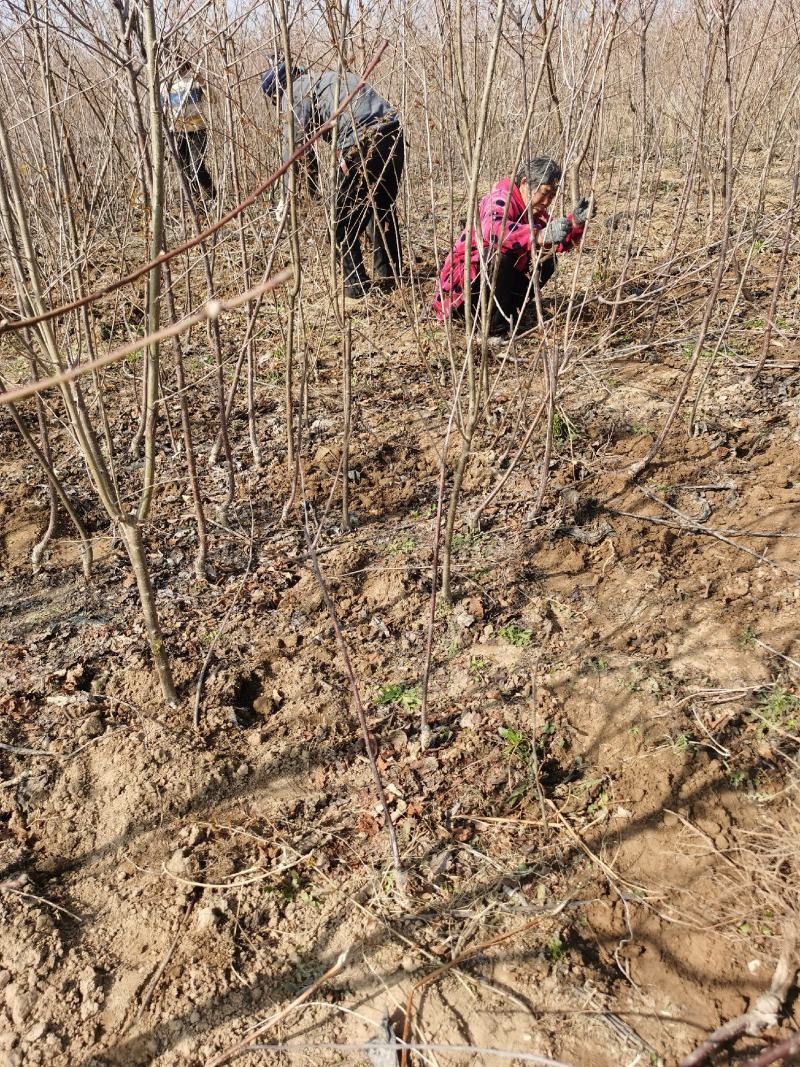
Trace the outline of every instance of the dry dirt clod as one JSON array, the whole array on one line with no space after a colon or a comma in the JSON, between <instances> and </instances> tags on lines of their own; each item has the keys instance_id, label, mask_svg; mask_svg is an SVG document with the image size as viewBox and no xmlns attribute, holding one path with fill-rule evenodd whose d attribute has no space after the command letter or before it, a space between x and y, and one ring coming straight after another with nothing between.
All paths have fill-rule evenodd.
<instances>
[{"instance_id":1,"label":"dry dirt clod","mask_svg":"<svg viewBox=\"0 0 800 1067\"><path fill-rule=\"evenodd\" d=\"M83 971L79 981L79 989L82 1000L80 1008L81 1019L85 1021L96 1015L100 1010L103 1002L102 977L95 968L90 966Z\"/></svg>"},{"instance_id":2,"label":"dry dirt clod","mask_svg":"<svg viewBox=\"0 0 800 1067\"><path fill-rule=\"evenodd\" d=\"M90 739L99 736L104 732L105 726L102 716L98 711L85 718L78 731L78 736L82 739Z\"/></svg>"},{"instance_id":3,"label":"dry dirt clod","mask_svg":"<svg viewBox=\"0 0 800 1067\"><path fill-rule=\"evenodd\" d=\"M461 603L464 609L476 620L482 620L485 614L483 604L480 598L476 596L470 596L464 598Z\"/></svg>"},{"instance_id":4,"label":"dry dirt clod","mask_svg":"<svg viewBox=\"0 0 800 1067\"><path fill-rule=\"evenodd\" d=\"M405 730L399 729L390 734L389 742L393 750L399 754L403 753L408 747L409 743L407 734Z\"/></svg>"},{"instance_id":5,"label":"dry dirt clod","mask_svg":"<svg viewBox=\"0 0 800 1067\"><path fill-rule=\"evenodd\" d=\"M452 863L452 850L448 848L441 852L432 859L430 866L430 878L435 882L439 880L448 870Z\"/></svg>"},{"instance_id":6,"label":"dry dirt clod","mask_svg":"<svg viewBox=\"0 0 800 1067\"><path fill-rule=\"evenodd\" d=\"M222 917L215 907L211 906L205 906L197 910L195 921L196 929L201 932L213 929L220 925Z\"/></svg>"},{"instance_id":7,"label":"dry dirt clod","mask_svg":"<svg viewBox=\"0 0 800 1067\"><path fill-rule=\"evenodd\" d=\"M41 1039L47 1033L47 1023L41 1020L28 1030L23 1036L22 1041L26 1044L31 1044Z\"/></svg>"},{"instance_id":8,"label":"dry dirt clod","mask_svg":"<svg viewBox=\"0 0 800 1067\"><path fill-rule=\"evenodd\" d=\"M13 1023L18 1029L22 1027L29 1015L33 1004L33 999L30 995L22 993L17 983L13 982L5 987L5 1003Z\"/></svg>"},{"instance_id":9,"label":"dry dirt clod","mask_svg":"<svg viewBox=\"0 0 800 1067\"><path fill-rule=\"evenodd\" d=\"M261 693L253 702L253 709L259 714L264 715L268 715L277 709L278 705L272 693Z\"/></svg>"},{"instance_id":10,"label":"dry dirt clod","mask_svg":"<svg viewBox=\"0 0 800 1067\"><path fill-rule=\"evenodd\" d=\"M187 839L187 847L191 849L206 839L208 833L206 828L197 825L193 825L188 828Z\"/></svg>"},{"instance_id":11,"label":"dry dirt clod","mask_svg":"<svg viewBox=\"0 0 800 1067\"><path fill-rule=\"evenodd\" d=\"M189 865L187 857L187 850L184 848L178 848L172 854L170 858L165 865L165 869L170 873L174 874L182 878L189 878Z\"/></svg>"}]
</instances>

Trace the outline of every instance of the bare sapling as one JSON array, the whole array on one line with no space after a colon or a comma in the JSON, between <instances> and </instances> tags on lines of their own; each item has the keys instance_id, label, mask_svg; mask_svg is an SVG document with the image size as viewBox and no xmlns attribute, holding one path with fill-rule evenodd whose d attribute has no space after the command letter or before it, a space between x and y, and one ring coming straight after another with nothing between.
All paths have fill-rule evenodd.
<instances>
[{"instance_id":1,"label":"bare sapling","mask_svg":"<svg viewBox=\"0 0 800 1067\"><path fill-rule=\"evenodd\" d=\"M178 703L156 609L146 556L136 517L124 513L117 500L112 479L89 417L80 386L62 382L60 387L62 399L71 425L96 491L109 517L122 531L124 541L135 576L151 651L165 700L172 705ZM43 290L37 253L34 247L24 207L20 182L3 117L0 113L0 211L8 233L14 233L21 253L25 256L25 264L11 253L17 295L21 308L27 307L37 317L44 311ZM50 368L63 371L65 367L51 323L44 320L36 333L47 364Z\"/></svg>"},{"instance_id":2,"label":"bare sapling","mask_svg":"<svg viewBox=\"0 0 800 1067\"><path fill-rule=\"evenodd\" d=\"M467 412L462 433L461 449L453 475L444 534L442 557L442 598L450 605L453 600L451 580L452 558L452 543L462 483L472 449L472 442L480 413L479 382L476 371L471 293L471 270L466 270L464 281L465 332L467 339L466 362ZM465 163L470 173L467 207L466 229L467 241L471 241L474 228L483 144L490 106L494 71L501 43L506 0L500 0L495 16L495 27L476 124L474 144L464 139ZM456 49L455 62L460 90L466 104L466 91L464 87L464 61L463 46ZM466 108L463 119L464 128L468 130L469 108ZM484 328L487 322L486 307L487 295L484 293ZM460 20L461 3L456 13ZM478 278L474 284L481 285Z\"/></svg>"},{"instance_id":3,"label":"bare sapling","mask_svg":"<svg viewBox=\"0 0 800 1067\"><path fill-rule=\"evenodd\" d=\"M786 219L783 243L776 273L764 337L758 362L751 376L751 381L755 382L763 371L768 357L777 315L778 303L782 292L789 251L794 231L794 223L798 200L798 189L800 185L800 142L795 147L795 152L792 182L792 190Z\"/></svg>"},{"instance_id":4,"label":"bare sapling","mask_svg":"<svg viewBox=\"0 0 800 1067\"><path fill-rule=\"evenodd\" d=\"M154 1L145 0L143 7L144 34L150 119L150 147L152 166L150 186L152 196L150 257L155 262L161 251L164 240L164 140L161 112ZM145 375L144 465L138 515L140 521L146 521L151 509L154 489L155 469L156 428L160 379L160 350L157 342L148 347ZM148 309L147 332L152 335L158 331L160 320L161 264L154 262L148 276Z\"/></svg>"},{"instance_id":5,"label":"bare sapling","mask_svg":"<svg viewBox=\"0 0 800 1067\"><path fill-rule=\"evenodd\" d=\"M228 427L228 410L225 388L222 343L218 318L214 316L207 319L207 330L214 358L217 407L219 426L218 436L221 443L226 465L226 497L219 505L217 517L220 526L227 526L231 507L235 496L236 486L233 456ZM196 244L200 251L200 259L204 277L207 300L212 301L216 296L212 258L201 223L200 214L185 170L181 165L175 137L171 132L168 139L175 167L183 193L182 205L188 209ZM241 214L237 214L237 221L241 221Z\"/></svg>"},{"instance_id":6,"label":"bare sapling","mask_svg":"<svg viewBox=\"0 0 800 1067\"><path fill-rule=\"evenodd\" d=\"M203 496L198 474L197 465L187 393L188 388L185 373L183 351L180 334L176 332L172 339L172 346L175 359L175 370L176 388L180 413L182 438L193 504L198 543L194 564L195 576L200 580L206 579L206 565L208 553L208 538ZM173 292L172 272L169 260L164 266L166 283L165 298L170 322L174 325L178 321Z\"/></svg>"},{"instance_id":7,"label":"bare sapling","mask_svg":"<svg viewBox=\"0 0 800 1067\"><path fill-rule=\"evenodd\" d=\"M349 456L352 416L352 327L348 318L343 332L342 345L342 399L343 409L342 454L341 466L342 474L342 529L346 531L350 529L351 523L349 501Z\"/></svg>"},{"instance_id":8,"label":"bare sapling","mask_svg":"<svg viewBox=\"0 0 800 1067\"><path fill-rule=\"evenodd\" d=\"M48 507L48 520L47 525L40 539L33 547L31 551L31 564L34 575L39 571L43 556L55 532L58 516L57 502L58 498L55 474L51 478L52 466L52 458L45 409L38 395L35 401L41 444L41 454L45 464L45 471L47 475ZM23 427L13 407L12 416L24 439ZM89 542L82 539L82 547ZM89 576L84 565L85 578ZM83 528L79 526L79 534Z\"/></svg>"},{"instance_id":9,"label":"bare sapling","mask_svg":"<svg viewBox=\"0 0 800 1067\"><path fill-rule=\"evenodd\" d=\"M608 332L612 333L619 312L620 302L631 261L640 213L646 164L651 151L652 123L649 112L650 108L647 38L649 28L655 14L658 0L637 0L638 6L638 97L635 104L631 96L631 106L638 117L640 140L638 166L635 187L633 208L629 225L629 236L626 244L623 263L618 276L615 300L608 325Z\"/></svg>"},{"instance_id":10,"label":"bare sapling","mask_svg":"<svg viewBox=\"0 0 800 1067\"><path fill-rule=\"evenodd\" d=\"M243 187L240 175L241 165L238 131L234 110L234 87L237 93L238 112L242 111L241 73L232 34L224 34L224 53L226 78L225 89L225 116L233 194L237 202L241 200ZM255 415L255 378L256 348L253 336L253 330L257 309L255 304L248 308L248 330L242 346L247 358L246 390L246 406L249 442L254 466L258 469L261 465L261 453ZM237 235L239 247L242 280L246 288L250 288L252 283L251 267L244 222L244 218L241 214L237 220ZM232 401L235 385L234 381L229 394L229 405ZM226 406L226 421L230 415L230 405ZM236 74L235 86L231 84L231 79Z\"/></svg>"},{"instance_id":11,"label":"bare sapling","mask_svg":"<svg viewBox=\"0 0 800 1067\"><path fill-rule=\"evenodd\" d=\"M43 406L37 396L37 415L39 421L42 446L37 444L14 404L8 405L11 416L18 431L43 471L48 483L50 509L48 525L41 539L32 549L31 561L34 574L40 568L43 555L49 542L53 535L58 518L55 501L60 501L73 524L80 540L80 550L84 578L89 582L92 572L93 555L91 542L84 525L73 504L61 480L54 471L46 420ZM0 375L0 390L5 391L5 383Z\"/></svg>"},{"instance_id":12,"label":"bare sapling","mask_svg":"<svg viewBox=\"0 0 800 1067\"><path fill-rule=\"evenodd\" d=\"M735 98L731 29L732 19L737 6L737 0L721 0L717 14L720 21L720 29L723 46L725 95L725 191L722 230L716 269L692 354L677 395L660 431L646 456L631 466L630 473L632 477L637 477L651 464L660 451L688 393L689 387L702 354L726 270L731 239L731 227L735 173L733 165L734 137L737 112Z\"/></svg>"},{"instance_id":13,"label":"bare sapling","mask_svg":"<svg viewBox=\"0 0 800 1067\"><path fill-rule=\"evenodd\" d=\"M292 283L287 293L288 306L284 356L286 441L287 449L286 457L287 465L292 481L292 488L284 510L293 506L297 491L297 460L295 442L295 384L294 379L298 308L298 300L302 283L302 271L299 236L297 167L293 165L288 171L285 185L289 243L292 272ZM286 0L278 0L277 17L280 29L282 56L287 72L285 91L286 97L286 143L288 156L292 156L296 148L295 135L293 82L291 77L292 59L289 12Z\"/></svg>"},{"instance_id":14,"label":"bare sapling","mask_svg":"<svg viewBox=\"0 0 800 1067\"><path fill-rule=\"evenodd\" d=\"M538 516L543 502L549 473L553 441L553 429L560 364L559 350L555 347L544 349L542 361L544 379L543 383L547 406L546 434L541 466L539 484L530 517Z\"/></svg>"}]
</instances>

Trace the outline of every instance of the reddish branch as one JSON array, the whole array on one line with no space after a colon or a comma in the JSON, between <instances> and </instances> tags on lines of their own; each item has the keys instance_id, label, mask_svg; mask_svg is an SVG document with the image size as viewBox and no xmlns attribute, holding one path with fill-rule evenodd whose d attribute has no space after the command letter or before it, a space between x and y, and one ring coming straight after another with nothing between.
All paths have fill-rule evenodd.
<instances>
[{"instance_id":1,"label":"reddish branch","mask_svg":"<svg viewBox=\"0 0 800 1067\"><path fill-rule=\"evenodd\" d=\"M45 390L74 380L87 373L100 369L117 362L150 344L174 337L195 325L207 320L216 318L222 312L235 309L256 297L286 283L292 276L291 269L287 268L271 279L236 297L225 301L219 300L208 301L199 311L153 333L111 351L93 361L76 365L47 379L37 379L0 395L0 404L9 404L41 392Z\"/></svg>"},{"instance_id":2,"label":"reddish branch","mask_svg":"<svg viewBox=\"0 0 800 1067\"><path fill-rule=\"evenodd\" d=\"M347 963L350 957L349 947L339 955L333 965L329 968L288 1005L257 1026L244 1040L216 1057L209 1063L208 1067L219 1067L237 1057L243 1052L259 1047L256 1043L261 1036L271 1027L284 1018L296 1008L300 1006L315 992L331 978L338 974Z\"/></svg>"}]
</instances>

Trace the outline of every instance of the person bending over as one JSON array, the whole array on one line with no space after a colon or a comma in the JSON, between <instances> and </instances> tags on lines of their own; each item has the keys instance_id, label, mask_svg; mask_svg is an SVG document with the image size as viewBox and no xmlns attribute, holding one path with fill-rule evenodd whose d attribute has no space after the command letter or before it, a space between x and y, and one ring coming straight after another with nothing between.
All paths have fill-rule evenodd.
<instances>
[{"instance_id":1,"label":"person bending over","mask_svg":"<svg viewBox=\"0 0 800 1067\"><path fill-rule=\"evenodd\" d=\"M338 119L336 146L338 164L335 199L334 238L344 276L345 297L356 298L364 297L372 284L365 269L360 240L365 231L372 244L374 280L389 287L399 282L402 264L399 233L395 206L404 165L404 137L397 110L370 87L364 85ZM267 71L262 81L262 89L267 96L280 102L284 122L283 153L284 163L289 157L289 123L293 123L295 147L329 120L339 105L358 86L359 78L353 73L332 71L316 74L294 67L291 72L293 106L290 113L286 66L282 63ZM283 183L288 189L288 173ZM322 136L330 140L331 132Z\"/></svg>"},{"instance_id":2,"label":"person bending over","mask_svg":"<svg viewBox=\"0 0 800 1067\"><path fill-rule=\"evenodd\" d=\"M470 299L474 314L480 314L482 288L487 298L496 272L495 292L489 307L489 335L502 337L513 329L523 309L530 284L530 267L535 263L540 287L546 283L556 270L555 254L573 248L582 238L589 211L589 200L582 198L569 216L550 219L547 210L555 196L562 172L558 164L548 157L538 157L520 165L515 182L507 177L499 180L479 204L480 237L473 236L470 251ZM433 309L439 319L464 317L467 236L465 230L446 258L437 286Z\"/></svg>"},{"instance_id":3,"label":"person bending over","mask_svg":"<svg viewBox=\"0 0 800 1067\"><path fill-rule=\"evenodd\" d=\"M217 196L213 180L205 164L208 141L208 133L201 105L204 95L202 79L189 62L179 61L177 72L166 93L162 94L162 102L173 133L178 158L192 194L197 199L203 192L210 201Z\"/></svg>"}]
</instances>

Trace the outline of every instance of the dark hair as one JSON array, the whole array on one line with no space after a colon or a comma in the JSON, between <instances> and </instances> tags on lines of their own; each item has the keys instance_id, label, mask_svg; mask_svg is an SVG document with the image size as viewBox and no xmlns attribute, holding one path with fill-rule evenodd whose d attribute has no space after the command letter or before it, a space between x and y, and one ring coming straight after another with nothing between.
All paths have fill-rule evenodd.
<instances>
[{"instance_id":1,"label":"dark hair","mask_svg":"<svg viewBox=\"0 0 800 1067\"><path fill-rule=\"evenodd\" d=\"M562 176L561 166L549 157L539 156L522 163L518 169L516 176L516 184L526 180L533 191L543 184L552 185L557 184Z\"/></svg>"},{"instance_id":2,"label":"dark hair","mask_svg":"<svg viewBox=\"0 0 800 1067\"><path fill-rule=\"evenodd\" d=\"M277 57L272 61L276 64L269 68L264 75L261 83L262 91L271 98L277 99L285 89L287 84L287 68L285 62L278 62ZM293 82L303 72L303 68L292 67L290 75Z\"/></svg>"}]
</instances>

